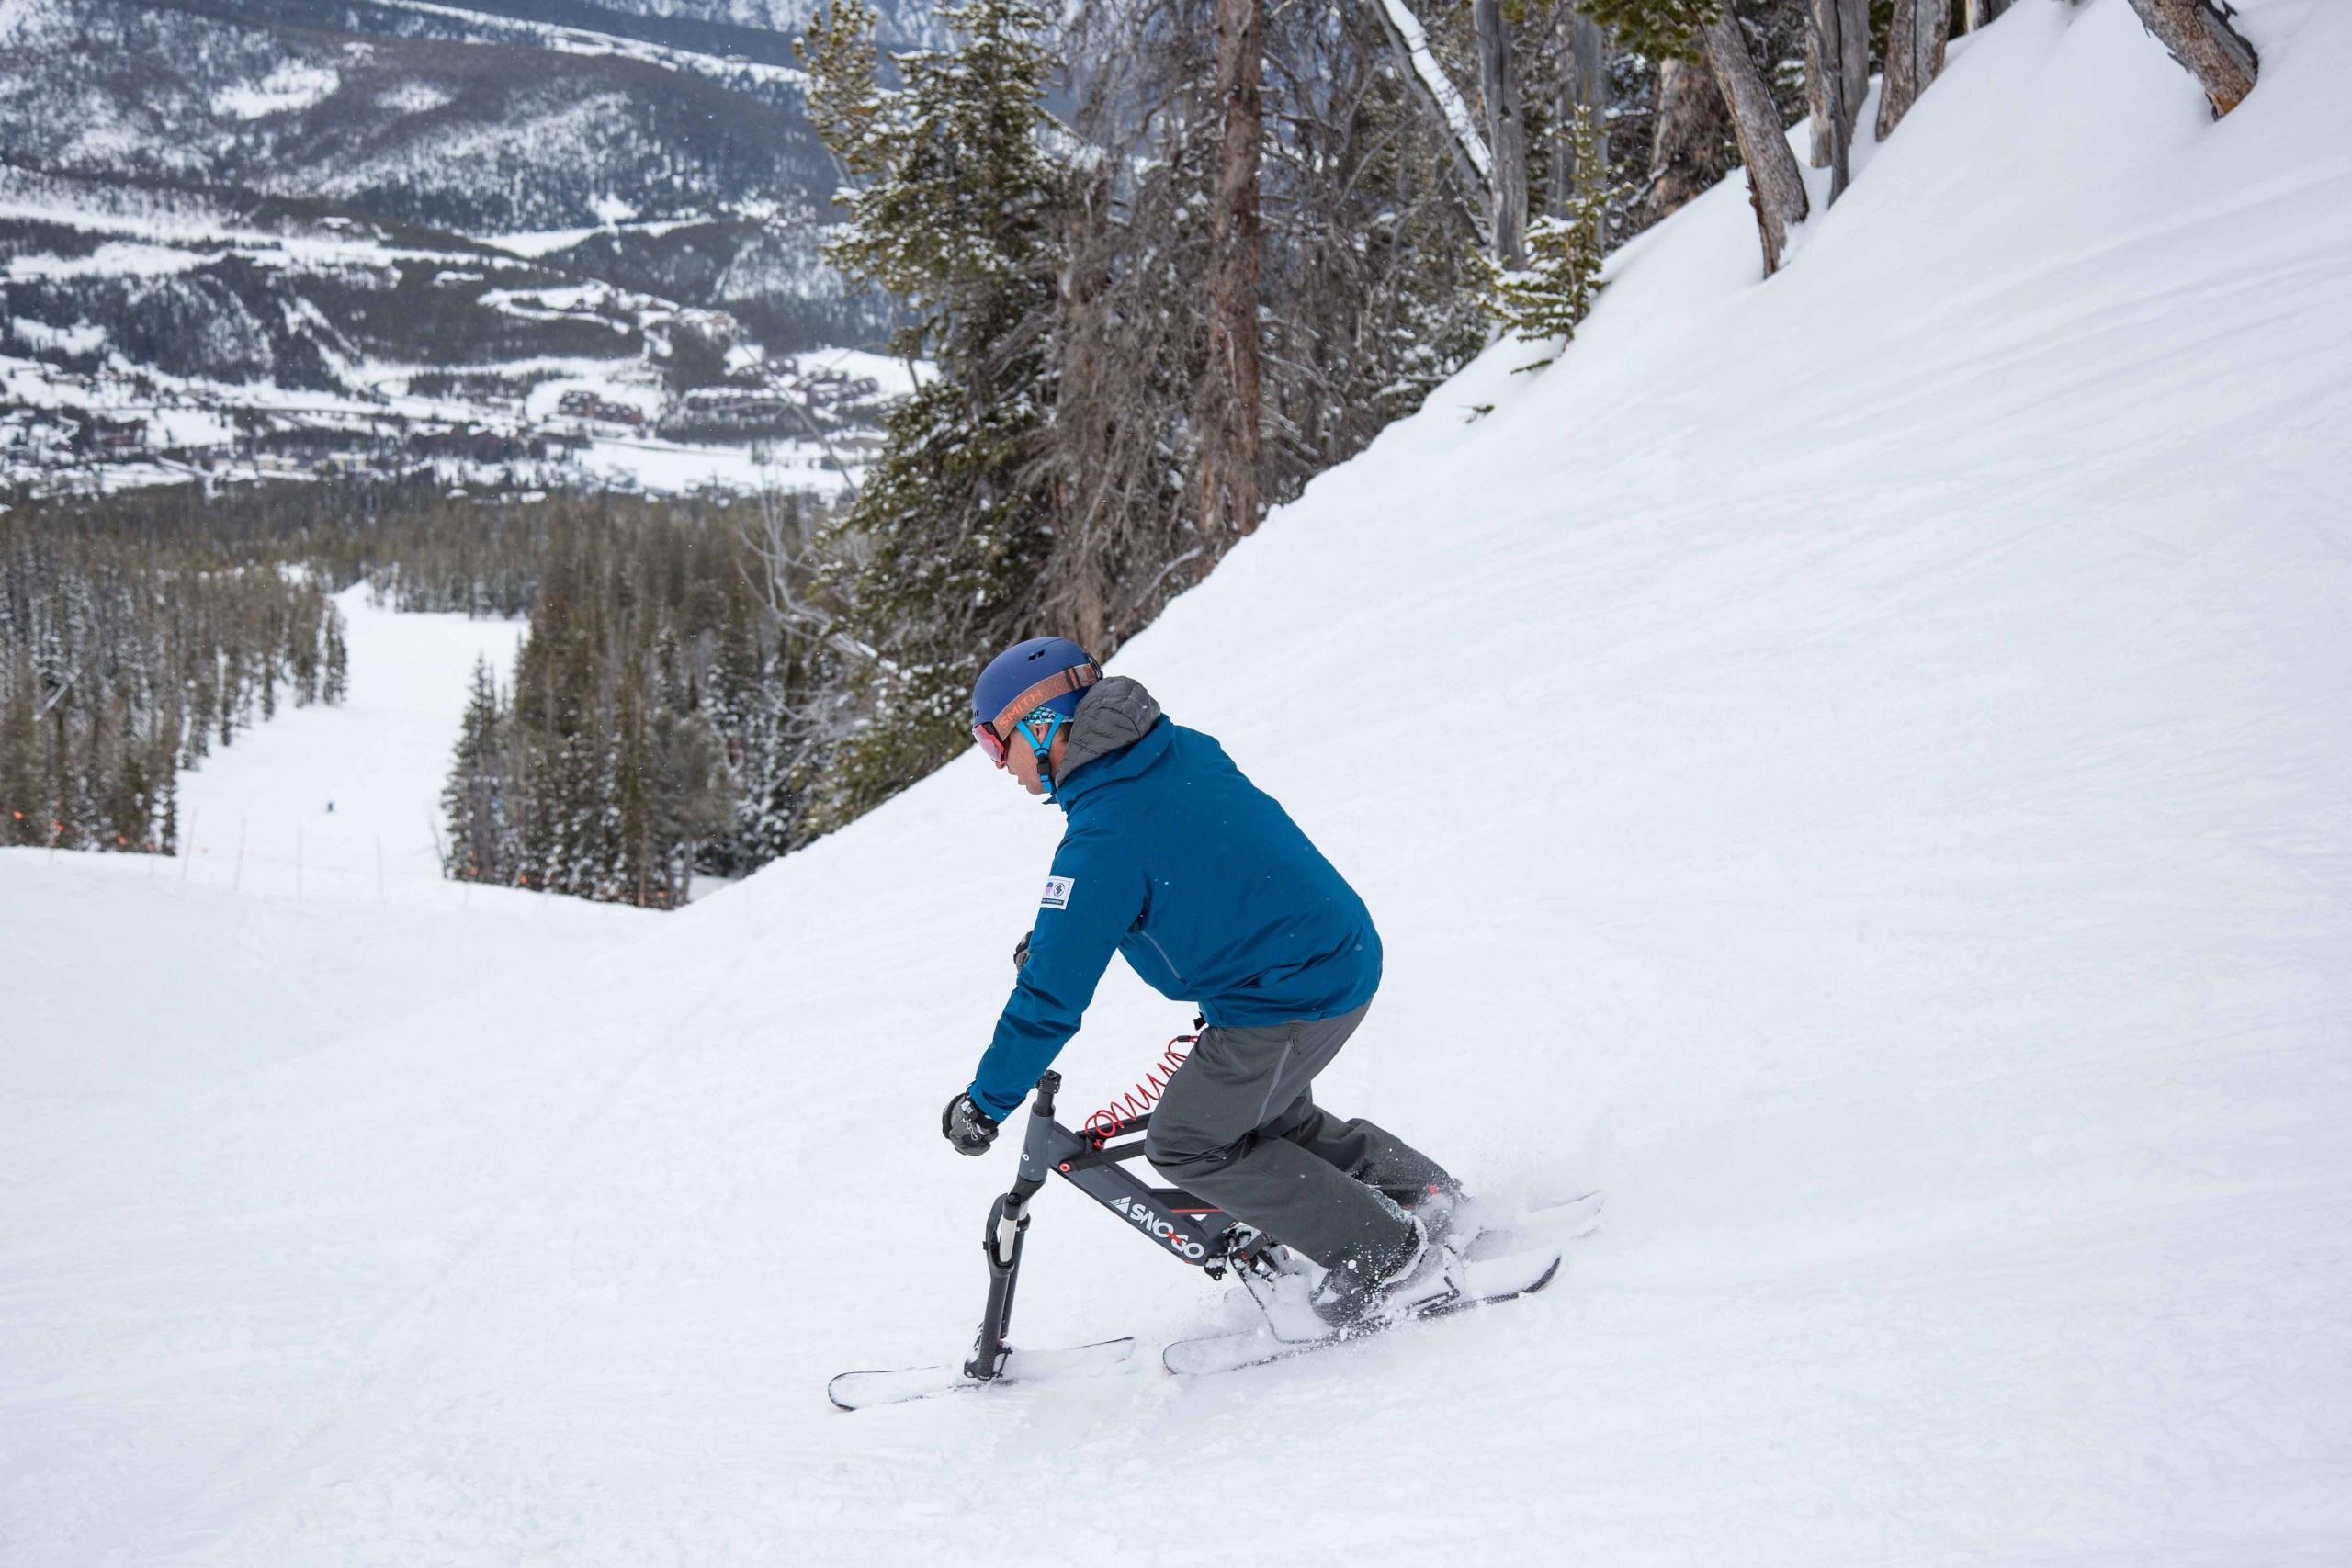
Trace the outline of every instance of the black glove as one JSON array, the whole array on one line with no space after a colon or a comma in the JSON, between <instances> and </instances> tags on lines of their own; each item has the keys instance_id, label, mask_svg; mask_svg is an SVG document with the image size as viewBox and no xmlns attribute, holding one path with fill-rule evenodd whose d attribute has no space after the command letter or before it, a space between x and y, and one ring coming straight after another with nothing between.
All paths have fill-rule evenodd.
<instances>
[{"instance_id":1,"label":"black glove","mask_svg":"<svg viewBox=\"0 0 2352 1568\"><path fill-rule=\"evenodd\" d=\"M942 1134L960 1154L976 1156L987 1153L998 1134L1000 1123L978 1108L967 1094L960 1093L946 1106L942 1118Z\"/></svg>"},{"instance_id":2,"label":"black glove","mask_svg":"<svg viewBox=\"0 0 2352 1568\"><path fill-rule=\"evenodd\" d=\"M1030 933L1024 933L1015 947L1013 957L1017 973L1024 967L1030 957Z\"/></svg>"}]
</instances>

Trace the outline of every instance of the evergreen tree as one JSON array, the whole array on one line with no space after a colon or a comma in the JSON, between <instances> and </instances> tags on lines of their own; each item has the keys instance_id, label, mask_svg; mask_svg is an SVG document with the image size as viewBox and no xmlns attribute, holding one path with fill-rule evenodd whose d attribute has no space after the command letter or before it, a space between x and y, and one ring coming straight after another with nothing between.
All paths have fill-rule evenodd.
<instances>
[{"instance_id":1,"label":"evergreen tree","mask_svg":"<svg viewBox=\"0 0 2352 1568\"><path fill-rule=\"evenodd\" d=\"M842 823L901 788L967 743L965 695L984 658L1035 626L1046 597L1051 496L1039 470L1055 391L1047 334L1055 312L1059 174L1043 149L1050 123L1042 106L1057 61L1041 41L1047 18L1031 0L977 0L939 13L961 40L954 50L895 55L900 89L877 85L873 9L862 0L840 0L808 28L809 118L856 185L843 196L849 220L827 254L842 268L901 298L914 320L893 342L898 353L933 357L937 373L889 415L882 456L835 537L846 559L834 582L847 608L842 632L865 655L857 672L865 722L831 761L815 816L822 826Z\"/></svg>"},{"instance_id":2,"label":"evergreen tree","mask_svg":"<svg viewBox=\"0 0 2352 1568\"><path fill-rule=\"evenodd\" d=\"M1488 309L1504 329L1528 341L1566 343L1588 312L1600 288L1600 272L1608 243L1607 221L1616 192L1598 183L1570 197L1566 216L1538 219L1524 236L1529 265L1522 270L1508 271L1489 262ZM1589 125L1579 120L1569 132L1577 164L1589 167L1599 162L1597 137Z\"/></svg>"},{"instance_id":3,"label":"evergreen tree","mask_svg":"<svg viewBox=\"0 0 2352 1568\"><path fill-rule=\"evenodd\" d=\"M645 682L640 660L629 660L624 668L616 725L612 742L616 755L611 808L614 837L609 877L620 896L641 907L654 901L654 787L646 709ZM671 878L664 873L661 886L665 896Z\"/></svg>"},{"instance_id":4,"label":"evergreen tree","mask_svg":"<svg viewBox=\"0 0 2352 1568\"><path fill-rule=\"evenodd\" d=\"M324 670L321 684L321 699L331 705L340 705L348 692L348 658L341 613L331 606L324 632Z\"/></svg>"},{"instance_id":5,"label":"evergreen tree","mask_svg":"<svg viewBox=\"0 0 2352 1568\"><path fill-rule=\"evenodd\" d=\"M512 881L517 869L506 808L505 709L500 699L495 676L486 660L478 660L449 777L441 798L447 827L445 874L460 879L499 883Z\"/></svg>"}]
</instances>

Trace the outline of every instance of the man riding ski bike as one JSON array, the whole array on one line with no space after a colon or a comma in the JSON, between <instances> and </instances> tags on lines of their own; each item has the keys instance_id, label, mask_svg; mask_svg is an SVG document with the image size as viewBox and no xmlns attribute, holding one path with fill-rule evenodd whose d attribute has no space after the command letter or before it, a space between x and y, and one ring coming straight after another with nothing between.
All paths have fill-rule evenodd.
<instances>
[{"instance_id":1,"label":"man riding ski bike","mask_svg":"<svg viewBox=\"0 0 2352 1568\"><path fill-rule=\"evenodd\" d=\"M1434 1162L1368 1121L1340 1122L1314 1104L1310 1085L1361 1023L1381 978L1382 948L1366 906L1273 799L1252 785L1210 736L1172 723L1138 682L1102 674L1077 643L1047 637L1013 645L985 668L973 689L974 738L996 765L1068 816L1034 928L1016 954L1020 976L972 1083L947 1104L942 1131L960 1153L980 1156L1076 1029L1114 951L1156 990L1196 1006L1206 1026L1150 1117L1145 1156L1165 1177L1323 1267L1309 1299L1317 1316L1338 1328L1370 1321L1445 1286L1458 1184Z\"/></svg>"}]
</instances>

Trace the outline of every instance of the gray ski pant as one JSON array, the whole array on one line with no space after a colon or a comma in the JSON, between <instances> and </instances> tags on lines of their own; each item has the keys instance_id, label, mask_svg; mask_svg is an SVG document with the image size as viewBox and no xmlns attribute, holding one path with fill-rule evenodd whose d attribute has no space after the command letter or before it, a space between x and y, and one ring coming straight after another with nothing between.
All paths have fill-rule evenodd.
<instances>
[{"instance_id":1,"label":"gray ski pant","mask_svg":"<svg viewBox=\"0 0 2352 1568\"><path fill-rule=\"evenodd\" d=\"M1417 1196L1453 1180L1440 1166L1381 1128L1363 1119L1341 1122L1314 1104L1310 1082L1335 1056L1367 1012L1370 1003L1338 1018L1243 1028L1211 1028L1203 1032L1152 1112L1145 1142L1146 1158L1168 1179L1329 1268L1351 1260L1383 1269L1401 1258L1411 1238L1410 1224L1383 1188Z\"/></svg>"}]
</instances>

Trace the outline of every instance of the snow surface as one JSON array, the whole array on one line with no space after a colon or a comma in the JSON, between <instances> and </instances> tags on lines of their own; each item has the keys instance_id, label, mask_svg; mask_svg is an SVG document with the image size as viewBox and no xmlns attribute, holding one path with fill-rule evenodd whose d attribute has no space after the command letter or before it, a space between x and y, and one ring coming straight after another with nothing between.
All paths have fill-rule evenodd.
<instances>
[{"instance_id":1,"label":"snow surface","mask_svg":"<svg viewBox=\"0 0 2352 1568\"><path fill-rule=\"evenodd\" d=\"M706 53L602 32L418 0L381 0L388 6L463 23L473 34L533 44L553 51L593 56L614 56L726 82L739 81L761 85L806 85L806 73L796 69Z\"/></svg>"},{"instance_id":2,"label":"snow surface","mask_svg":"<svg viewBox=\"0 0 2352 1568\"><path fill-rule=\"evenodd\" d=\"M13 282L91 276L153 277L188 271L219 259L219 254L131 242L107 241L86 255L66 257L47 254L22 254L10 257L5 276Z\"/></svg>"},{"instance_id":3,"label":"snow surface","mask_svg":"<svg viewBox=\"0 0 2352 1568\"><path fill-rule=\"evenodd\" d=\"M308 109L333 96L342 85L339 73L331 67L289 60L279 64L263 78L225 87L212 95L211 107L215 115L246 121Z\"/></svg>"},{"instance_id":4,"label":"snow surface","mask_svg":"<svg viewBox=\"0 0 2352 1568\"><path fill-rule=\"evenodd\" d=\"M1269 524L1118 658L1180 719L1214 730L1365 891L1388 944L1383 998L1319 1093L1407 1134L1490 1195L1605 1182L1609 1219L1544 1296L1324 1356L1197 1382L1139 1374L839 1416L820 1392L831 1371L959 1358L981 1302L976 1229L1012 1160L953 1158L934 1125L985 1041L1057 823L968 756L862 822L675 917L632 917L491 894L427 929L396 902L173 882L136 863L0 853L0 939L40 961L3 996L8 1129L0 1142L0 1559L12 1563L1026 1563L1072 1552L1123 1562L2338 1563L2352 1556L2352 11L2301 0L2247 0L2262 85L2220 124L2120 0L2027 0L1964 52L1769 285L1736 182L1642 243L1557 365L1503 344ZM1159 1342L1213 1321L1217 1294L1064 1190L1040 1199L1014 1337L1040 1347L1130 1331ZM1062 1064L1078 1112L1127 1086L1185 1018L1118 969ZM177 996L143 1094L110 1090L138 1061L122 1043L80 1059L133 984ZM464 986L454 935L493 976Z\"/></svg>"}]
</instances>

